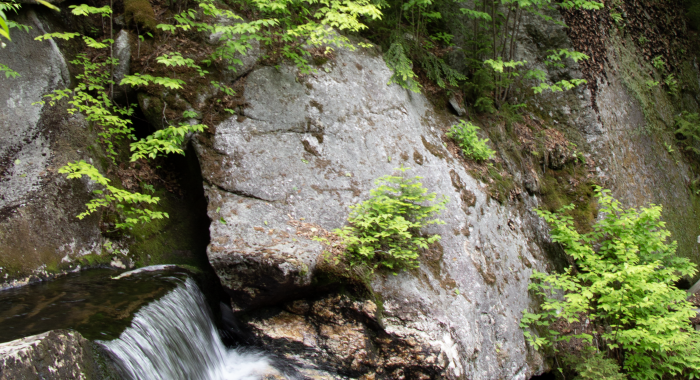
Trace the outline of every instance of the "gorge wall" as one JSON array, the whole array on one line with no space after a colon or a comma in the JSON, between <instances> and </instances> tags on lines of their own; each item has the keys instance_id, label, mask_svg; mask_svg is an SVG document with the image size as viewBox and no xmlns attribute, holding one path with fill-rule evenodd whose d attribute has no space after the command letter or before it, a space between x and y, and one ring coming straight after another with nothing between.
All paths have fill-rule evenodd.
<instances>
[{"instance_id":1,"label":"gorge wall","mask_svg":"<svg viewBox=\"0 0 700 380\"><path fill-rule=\"evenodd\" d=\"M168 181L156 182L173 217L151 229L116 238L106 233L104 214L76 220L95 185L87 181L67 180L56 169L72 159L88 160L125 187L136 177L123 174L129 170L146 170L145 166L114 168L100 150L90 145L95 133L80 115L68 115L58 107L31 105L52 89L69 86L76 68L68 63L77 53L72 44L32 41L42 30L69 30L70 22L28 5L17 19L35 27L28 33L18 33L3 51L3 62L22 74L18 79L0 78L0 279L5 287L95 264L121 266L168 262L189 262L206 247L206 257L231 299L231 309L251 333L250 340L299 365L324 369L329 377L376 378L525 379L549 369L546 358L526 344L519 322L523 310L536 304L526 289L532 270L553 270L565 260L560 248L550 242L546 225L532 209L575 203L582 210L576 222L584 224L595 217L591 183L603 184L628 206L664 204L665 218L682 255L698 263L698 200L689 184L695 179L692 166L679 151L669 152L665 144L673 143L673 119L680 108L697 109L700 84L695 58L682 58L684 88L677 99L660 89L646 90L643 83L654 75L649 60L629 33L590 13L550 15L571 25L569 29L526 17L518 45L518 56L548 71L549 79L586 77L590 86L529 98L522 120L510 121L487 117L477 119L499 156L484 165L467 161L444 132L459 120L444 104L388 83L391 74L378 48L340 49L308 75L289 65L265 65L258 61L259 48L250 54L242 71L217 73L219 82L238 89L239 114L223 118L192 138L188 159L198 158L206 203L191 202L187 191L178 193ZM402 166L412 168L406 173L420 176L427 189L449 199L440 224L426 230L443 238L422 256L420 268L393 275L378 272L368 284L352 284L337 276L324 253L329 248L312 238L345 225L350 206L367 198L374 180ZM163 104L199 111L213 96L212 86L199 86L191 98L171 100L167 91L138 93L141 121L157 127L166 111ZM558 69L549 68L536 58L551 49L577 47L595 40L592 62ZM137 63L135 36L124 33L126 56ZM189 174L185 182L198 189L199 177ZM165 252L146 245L152 240L168 248ZM659 39L675 37L659 26ZM200 237L208 221L209 237ZM209 221L199 216L205 206Z\"/></svg>"}]
</instances>

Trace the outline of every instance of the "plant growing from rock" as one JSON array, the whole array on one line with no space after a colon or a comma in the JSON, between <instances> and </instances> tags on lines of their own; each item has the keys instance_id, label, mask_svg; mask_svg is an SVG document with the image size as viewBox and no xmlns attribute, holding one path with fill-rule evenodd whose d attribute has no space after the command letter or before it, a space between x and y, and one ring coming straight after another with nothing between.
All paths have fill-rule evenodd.
<instances>
[{"instance_id":1,"label":"plant growing from rock","mask_svg":"<svg viewBox=\"0 0 700 380\"><path fill-rule=\"evenodd\" d=\"M563 273L548 274L534 271L528 288L545 299L539 312L532 313L525 310L521 322L523 328L532 327L543 333L538 337L531 331L523 332L529 343L535 348L548 347L557 352L563 343L575 338L603 353L605 357L617 360L626 374L635 379L660 379L668 376L694 378L700 376L700 335L689 322L696 314L684 291L679 289L673 284L684 276L694 276L697 267L687 259L675 256L676 242L667 243L670 234L661 220L661 206L652 205L648 208L626 209L605 190L596 188L596 196L602 217L595 223L591 232L584 234L578 233L573 226L573 219L564 213L574 206L565 206L558 215L540 209L536 212L552 226L551 236L554 242L560 243L575 263ZM554 326L576 323L581 326L572 334Z\"/></svg>"},{"instance_id":2,"label":"plant growing from rock","mask_svg":"<svg viewBox=\"0 0 700 380\"><path fill-rule=\"evenodd\" d=\"M177 126L168 126L143 139L136 139L130 118L133 114L135 105L121 106L112 101L113 69L118 61L112 54L111 46L114 42L111 38L99 41L87 36L82 37L87 46L98 51L109 48L109 53L99 54L94 58L90 58L85 54L78 54L76 59L70 63L82 68L83 72L75 76L79 83L74 89L57 89L45 96L52 105L64 100L69 104L68 113L80 112L97 130L108 157L115 163L118 157L117 146L123 140L137 140L130 145L131 162L146 158L153 159L161 155L173 153L184 154L182 147L186 134L194 132L201 132L206 126L202 124L181 123ZM122 230L131 228L138 224L169 217L167 213L151 210L147 207L158 203L159 198L140 193L117 188L92 165L82 160L67 165L59 169L59 173L66 174L69 179L86 177L105 188L92 192L98 196L86 204L87 210L77 216L80 220L101 208L109 208L117 212L118 220L114 227ZM155 84L171 89L181 89L185 82L179 79L136 74L124 76L120 84L133 86ZM157 57L157 62L168 67L184 66L196 70L201 77L207 73L189 59L184 58L178 52ZM113 10L108 6L97 8L83 4L70 6L74 15L88 15L97 14L111 17ZM41 40L56 38L69 39L80 36L78 33L64 33L57 32L41 35L35 39ZM186 112L184 117L193 117L192 112Z\"/></svg>"},{"instance_id":3,"label":"plant growing from rock","mask_svg":"<svg viewBox=\"0 0 700 380\"><path fill-rule=\"evenodd\" d=\"M460 120L460 122L452 127L446 134L446 136L454 140L461 148L464 155L476 161L483 161L491 158L496 152L490 149L487 143L489 139L480 139L477 134L479 128L469 121Z\"/></svg>"},{"instance_id":4,"label":"plant growing from rock","mask_svg":"<svg viewBox=\"0 0 700 380\"><path fill-rule=\"evenodd\" d=\"M674 118L676 130L675 133L684 137L684 140L681 140L686 150L690 150L696 154L700 154L700 149L697 148L700 143L700 115L697 113L692 113L684 111L679 115Z\"/></svg>"},{"instance_id":5,"label":"plant growing from rock","mask_svg":"<svg viewBox=\"0 0 700 380\"><path fill-rule=\"evenodd\" d=\"M406 177L407 167L396 168L400 175L386 175L374 181L377 187L371 190L369 199L359 204L351 206L351 212L348 220L351 225L334 231L341 238L352 265L364 264L373 269L386 268L395 274L402 269L417 268L420 249L428 249L429 245L438 241L441 237L436 234L426 236L421 232L421 228L434 224L445 224L436 217L444 208L447 201L444 197L436 202L436 193L431 193L419 182L422 177Z\"/></svg>"}]
</instances>

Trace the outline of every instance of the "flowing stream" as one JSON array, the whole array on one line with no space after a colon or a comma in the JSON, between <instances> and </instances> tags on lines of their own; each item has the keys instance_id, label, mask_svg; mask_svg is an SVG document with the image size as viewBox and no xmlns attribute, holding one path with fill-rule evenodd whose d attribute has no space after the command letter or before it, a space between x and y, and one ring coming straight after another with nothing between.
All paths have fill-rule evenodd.
<instances>
[{"instance_id":1,"label":"flowing stream","mask_svg":"<svg viewBox=\"0 0 700 380\"><path fill-rule=\"evenodd\" d=\"M100 342L114 358L117 365L125 378L156 380L160 379L227 380L238 380L259 379L267 374L280 374L271 365L271 361L259 353L225 347L212 321L211 312L202 293L193 280L187 278L168 294L140 309L134 317L130 327L123 331L118 339Z\"/></svg>"}]
</instances>

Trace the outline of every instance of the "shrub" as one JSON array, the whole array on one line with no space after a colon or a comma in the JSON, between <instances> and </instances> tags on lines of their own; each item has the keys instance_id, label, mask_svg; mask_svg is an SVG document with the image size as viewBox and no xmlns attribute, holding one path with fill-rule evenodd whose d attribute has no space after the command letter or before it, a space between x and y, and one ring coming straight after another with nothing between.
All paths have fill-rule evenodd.
<instances>
[{"instance_id":1,"label":"shrub","mask_svg":"<svg viewBox=\"0 0 700 380\"><path fill-rule=\"evenodd\" d=\"M352 265L365 264L373 269L384 267L395 273L402 269L418 268L419 249L428 249L429 244L436 242L441 238L437 234L426 236L421 234L421 228L431 224L445 224L440 220L435 218L445 206L447 199L444 198L436 203L436 193L427 193L427 189L418 181L423 177L405 178L406 167L397 168L401 175L386 175L374 181L377 187L370 192L371 196L368 200L350 207L352 211L348 219L351 225L334 231L342 240Z\"/></svg>"},{"instance_id":2,"label":"shrub","mask_svg":"<svg viewBox=\"0 0 700 380\"><path fill-rule=\"evenodd\" d=\"M589 350L583 355L569 355L564 358L564 363L570 366L579 375L573 380L598 380L602 379L611 380L623 380L628 379L626 375L620 372L620 367L614 359L606 358L602 352L594 352L593 348L589 346Z\"/></svg>"},{"instance_id":3,"label":"shrub","mask_svg":"<svg viewBox=\"0 0 700 380\"><path fill-rule=\"evenodd\" d=\"M462 149L464 155L477 161L481 161L489 159L496 153L487 146L488 139L480 139L477 134L479 128L470 122L462 120L458 124L454 125L446 134L448 137L453 139Z\"/></svg>"},{"instance_id":4,"label":"shrub","mask_svg":"<svg viewBox=\"0 0 700 380\"><path fill-rule=\"evenodd\" d=\"M633 379L658 379L670 375L696 379L700 374L700 336L690 324L690 319L697 314L686 298L686 292L677 288L674 283L684 276L693 276L696 272L695 265L675 255L677 242L666 243L670 234L661 220L661 206L653 205L647 208L626 209L605 190L597 188L596 195L602 217L595 223L591 232L581 235L574 229L572 217L541 210L536 210L552 227L552 240L561 244L576 264L561 274L547 274L534 271L529 288L544 298L540 313L523 312L521 326L544 327L544 334L538 338L528 331L524 333L529 342L536 347L551 347L556 351L559 343L575 338L592 345L594 339L606 356L619 360L627 374ZM553 327L576 323L587 328L573 329L579 334L565 334L566 330ZM566 206L563 211L571 210L574 206Z\"/></svg>"}]
</instances>

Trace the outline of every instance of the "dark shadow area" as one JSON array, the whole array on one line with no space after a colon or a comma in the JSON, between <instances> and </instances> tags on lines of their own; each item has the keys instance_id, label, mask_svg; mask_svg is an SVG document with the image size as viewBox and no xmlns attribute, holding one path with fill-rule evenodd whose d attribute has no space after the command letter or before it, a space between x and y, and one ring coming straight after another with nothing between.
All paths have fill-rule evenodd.
<instances>
[{"instance_id":1,"label":"dark shadow area","mask_svg":"<svg viewBox=\"0 0 700 380\"><path fill-rule=\"evenodd\" d=\"M531 377L530 380L553 380L557 379L557 377L554 373L550 371L551 372L547 372L540 375L536 375Z\"/></svg>"}]
</instances>

